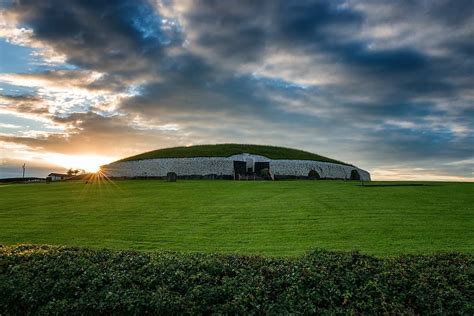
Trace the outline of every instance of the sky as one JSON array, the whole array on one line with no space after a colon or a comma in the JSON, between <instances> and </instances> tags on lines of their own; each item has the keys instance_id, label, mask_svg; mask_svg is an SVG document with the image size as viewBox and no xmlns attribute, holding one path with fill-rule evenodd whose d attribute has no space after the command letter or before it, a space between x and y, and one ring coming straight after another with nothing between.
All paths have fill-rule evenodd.
<instances>
[{"instance_id":1,"label":"sky","mask_svg":"<svg viewBox=\"0 0 474 316\"><path fill-rule=\"evenodd\" d=\"M21 176L21 165L26 162L26 176L42 176L72 167L92 171L102 164L145 151L174 146L220 143L268 144L302 149L354 164L372 173L373 180L417 180L474 181L474 5L473 1L386 1L376 0L290 1L264 0L260 1L78 0L0 0L0 178Z\"/></svg>"}]
</instances>

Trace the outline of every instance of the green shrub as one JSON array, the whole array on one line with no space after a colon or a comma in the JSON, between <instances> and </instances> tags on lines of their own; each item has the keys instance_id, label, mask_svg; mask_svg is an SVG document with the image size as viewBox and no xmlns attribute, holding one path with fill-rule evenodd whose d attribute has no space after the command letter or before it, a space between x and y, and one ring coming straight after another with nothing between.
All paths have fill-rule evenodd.
<instances>
[{"instance_id":1,"label":"green shrub","mask_svg":"<svg viewBox=\"0 0 474 316\"><path fill-rule=\"evenodd\" d=\"M30 313L51 314L88 314L92 313L137 314L149 313L168 314L207 314L211 313L238 314L287 313L308 314L318 313L343 314L474 314L474 255L452 253L426 256L404 256L387 259L381 259L356 253L315 251L299 258L280 258L232 255L185 254L168 252L149 253L145 252L97 250L59 247L22 245L0 247L0 314L26 314Z\"/></svg>"}]
</instances>

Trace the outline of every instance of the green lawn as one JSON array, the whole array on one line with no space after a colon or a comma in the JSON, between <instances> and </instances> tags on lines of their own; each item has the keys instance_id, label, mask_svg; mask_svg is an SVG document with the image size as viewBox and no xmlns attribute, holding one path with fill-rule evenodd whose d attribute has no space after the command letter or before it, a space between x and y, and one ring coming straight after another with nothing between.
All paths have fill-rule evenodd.
<instances>
[{"instance_id":1,"label":"green lawn","mask_svg":"<svg viewBox=\"0 0 474 316\"><path fill-rule=\"evenodd\" d=\"M0 244L24 243L70 245L100 248L221 252L232 252L274 255L297 255L314 248L333 250L359 250L366 253L384 256L405 253L428 253L438 251L474 252L474 183L426 183L422 187L400 182L386 183L373 182L363 187L359 182L327 181L282 181L268 182L202 181L194 180L169 183L159 180L117 181L113 184L86 184L82 182L0 185ZM380 186L388 183L395 186Z\"/></svg>"}]
</instances>

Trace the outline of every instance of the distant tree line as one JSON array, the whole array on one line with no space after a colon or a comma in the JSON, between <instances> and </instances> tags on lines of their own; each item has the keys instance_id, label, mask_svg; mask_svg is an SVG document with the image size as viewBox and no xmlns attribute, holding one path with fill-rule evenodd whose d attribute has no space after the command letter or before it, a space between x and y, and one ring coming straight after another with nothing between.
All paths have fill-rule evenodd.
<instances>
[{"instance_id":1,"label":"distant tree line","mask_svg":"<svg viewBox=\"0 0 474 316\"><path fill-rule=\"evenodd\" d=\"M85 174L85 170L83 169L75 169L71 168L67 171L67 175L69 176L73 176L73 175L75 176L79 174Z\"/></svg>"}]
</instances>

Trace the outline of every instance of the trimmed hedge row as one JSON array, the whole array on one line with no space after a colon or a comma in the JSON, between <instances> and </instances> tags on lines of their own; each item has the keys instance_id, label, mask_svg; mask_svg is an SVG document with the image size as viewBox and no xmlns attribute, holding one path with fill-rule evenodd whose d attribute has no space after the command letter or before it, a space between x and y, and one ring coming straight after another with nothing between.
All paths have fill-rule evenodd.
<instances>
[{"instance_id":1,"label":"trimmed hedge row","mask_svg":"<svg viewBox=\"0 0 474 316\"><path fill-rule=\"evenodd\" d=\"M357 253L315 251L299 258L277 258L253 256L209 254L188 254L164 252L153 253L126 251L95 250L60 247L22 245L18 246L0 246L0 314L63 314L67 313L80 314L100 313L109 314L206 314L213 313L236 314L285 314L289 313L306 314L320 313L341 314L353 313L374 314L474 314L474 255L456 253L425 256L402 256L395 258L381 259Z\"/></svg>"}]
</instances>

